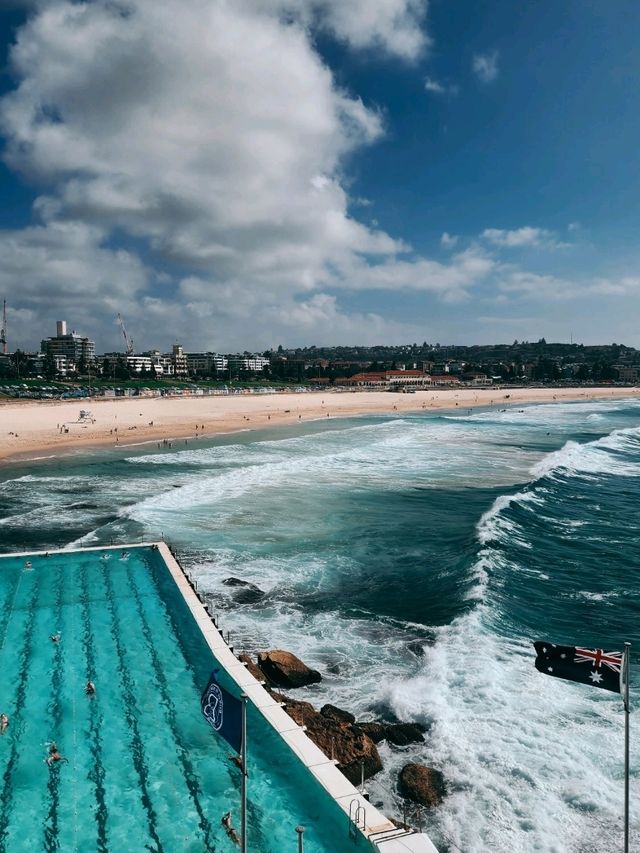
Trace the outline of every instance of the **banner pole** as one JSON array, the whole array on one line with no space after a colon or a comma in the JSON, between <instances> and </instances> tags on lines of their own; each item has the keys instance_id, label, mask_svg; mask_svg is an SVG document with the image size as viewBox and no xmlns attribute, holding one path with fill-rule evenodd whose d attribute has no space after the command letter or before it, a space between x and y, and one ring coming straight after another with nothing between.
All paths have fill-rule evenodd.
<instances>
[{"instance_id":1,"label":"banner pole","mask_svg":"<svg viewBox=\"0 0 640 853\"><path fill-rule=\"evenodd\" d=\"M247 694L241 694L242 708L242 729L241 764L241 853L247 853L247 750L247 722L246 718Z\"/></svg>"},{"instance_id":2,"label":"banner pole","mask_svg":"<svg viewBox=\"0 0 640 853\"><path fill-rule=\"evenodd\" d=\"M623 667L625 672L624 683L625 736L625 792L624 796L625 800L624 805L624 853L629 853L629 741L630 705L629 692L630 670L630 652L631 644L628 642L624 642L624 663Z\"/></svg>"}]
</instances>

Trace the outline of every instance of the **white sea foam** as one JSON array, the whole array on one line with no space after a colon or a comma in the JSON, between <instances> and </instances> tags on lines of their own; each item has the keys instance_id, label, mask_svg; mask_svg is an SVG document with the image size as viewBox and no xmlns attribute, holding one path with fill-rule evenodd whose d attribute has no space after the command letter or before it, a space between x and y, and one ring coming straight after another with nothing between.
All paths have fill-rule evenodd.
<instances>
[{"instance_id":1,"label":"white sea foam","mask_svg":"<svg viewBox=\"0 0 640 853\"><path fill-rule=\"evenodd\" d=\"M621 749L611 749L611 745L622 741L622 709L619 699L543 677L533 667L532 647L528 643L497 638L484 627L483 607L440 630L436 645L426 647L424 668L412 677L398 677L390 688L391 707L402 720L421 719L433 723L428 750L429 762L443 771L451 790L438 812L443 834L460 849L477 853L550 851L618 851L621 825ZM633 782L634 796L640 795L638 779Z\"/></svg>"},{"instance_id":2,"label":"white sea foam","mask_svg":"<svg viewBox=\"0 0 640 853\"><path fill-rule=\"evenodd\" d=\"M283 595L283 586L302 569L306 574L299 589L318 588L324 571L322 563L299 566L294 557L274 562L267 559L245 562L231 551L197 569L201 588L209 588L221 598L230 591L220 584L223 577L238 571L268 593L260 608L236 606L219 615L236 648L257 651L269 647L295 647L296 654L323 672L323 682L306 689L303 697L317 706L329 701L353 711L359 719L370 719L390 708L400 720L423 722L430 727L427 743L400 750L381 745L385 770L368 784L374 800L382 801L389 814L402 815L402 803L395 793L397 774L406 761L422 761L443 771L449 790L443 804L430 816L428 829L437 841L447 840L452 848L477 853L584 853L612 853L620 847L611 827L620 828L620 789L621 749L611 749L611 742L621 743L622 713L616 698L542 677L533 667L533 648L524 641L498 639L484 624L490 610L484 605L444 627L433 629L437 642L421 641L422 661L407 649L415 626L362 618L354 619L328 611L307 613L293 595ZM640 795L638 780L633 781L632 796Z\"/></svg>"},{"instance_id":3,"label":"white sea foam","mask_svg":"<svg viewBox=\"0 0 640 853\"><path fill-rule=\"evenodd\" d=\"M502 495L497 498L491 508L482 515L477 526L477 538L482 545L495 541L501 541L516 540L525 547L531 547L530 543L525 540L521 534L521 530L518 525L504 514L504 510L514 504L518 504L523 507L530 503L539 506L544 503L544 497L532 491L521 491L510 495Z\"/></svg>"},{"instance_id":4,"label":"white sea foam","mask_svg":"<svg viewBox=\"0 0 640 853\"><path fill-rule=\"evenodd\" d=\"M581 444L570 440L559 450L548 454L531 468L531 475L537 479L567 473L588 478L603 474L633 477L640 476L640 462L636 459L623 456L625 451L633 451L640 455L640 428L614 430L608 435L587 444Z\"/></svg>"}]
</instances>

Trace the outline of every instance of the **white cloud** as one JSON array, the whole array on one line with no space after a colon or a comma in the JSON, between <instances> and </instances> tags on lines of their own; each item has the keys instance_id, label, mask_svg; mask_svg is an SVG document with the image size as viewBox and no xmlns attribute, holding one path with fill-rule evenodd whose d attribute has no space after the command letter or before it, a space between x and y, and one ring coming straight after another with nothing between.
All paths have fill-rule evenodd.
<instances>
[{"instance_id":1,"label":"white cloud","mask_svg":"<svg viewBox=\"0 0 640 853\"><path fill-rule=\"evenodd\" d=\"M460 238L456 235L451 235L447 232L444 232L441 236L440 241L441 245L445 248L453 248L458 242Z\"/></svg>"},{"instance_id":2,"label":"white cloud","mask_svg":"<svg viewBox=\"0 0 640 853\"><path fill-rule=\"evenodd\" d=\"M498 77L498 64L499 54L497 50L489 53L474 55L472 61L472 70L481 82L487 84L492 82Z\"/></svg>"},{"instance_id":3,"label":"white cloud","mask_svg":"<svg viewBox=\"0 0 640 853\"><path fill-rule=\"evenodd\" d=\"M407 59L415 59L428 45L430 41L421 27L426 13L427 0L309 0L309 5L316 8L321 21L339 37L346 39L353 47L362 48L380 46L388 52Z\"/></svg>"},{"instance_id":4,"label":"white cloud","mask_svg":"<svg viewBox=\"0 0 640 853\"><path fill-rule=\"evenodd\" d=\"M456 96L459 91L458 85L452 84L442 83L435 79L428 76L425 80L425 90L431 93L442 96Z\"/></svg>"},{"instance_id":5,"label":"white cloud","mask_svg":"<svg viewBox=\"0 0 640 853\"><path fill-rule=\"evenodd\" d=\"M512 270L498 280L498 289L504 294L530 299L539 299L549 302L556 301L583 300L589 297L628 297L640 295L640 276L623 276L619 278L585 278L578 280L562 278L552 275L544 275L522 270Z\"/></svg>"},{"instance_id":6,"label":"white cloud","mask_svg":"<svg viewBox=\"0 0 640 853\"><path fill-rule=\"evenodd\" d=\"M432 260L421 258L411 261L387 260L375 265L369 264L362 261L353 261L349 267L345 269L344 276L353 290L364 290L415 291L429 292L439 295L445 302L457 302L467 298L471 289L488 278L497 267L496 262L490 257L476 249L469 249L453 256L450 263L444 264Z\"/></svg>"},{"instance_id":7,"label":"white cloud","mask_svg":"<svg viewBox=\"0 0 640 853\"><path fill-rule=\"evenodd\" d=\"M498 247L507 248L542 247L549 249L567 248L568 244L560 242L552 231L537 227L526 226L511 230L489 228L483 231L481 237Z\"/></svg>"},{"instance_id":8,"label":"white cloud","mask_svg":"<svg viewBox=\"0 0 640 853\"><path fill-rule=\"evenodd\" d=\"M429 41L420 26L427 5L421 0L192 0L95 0L91 4L59 0L41 0L37 10L20 30L10 60L18 86L0 100L0 128L7 139L5 158L9 166L49 189L35 204L42 234L59 235L58 253L70 251L67 229L96 235L86 253L87 299L96 298L95 317L105 310L91 280L91 257L97 258L95 269L124 258L106 247L123 235L145 250L146 265L161 270L188 270L199 282L198 311L189 313L190 343L195 346L232 346L239 333L258 342L272 338L268 325L290 321L292 336L301 333L301 313L324 324L316 297L349 289L426 289L443 299L458 298L480 278L471 261L453 260L450 268L422 258L400 260L411 247L376 227L353 219L343 168L346 156L379 139L384 131L381 114L341 88L313 46L314 28L326 28L355 48L375 47L405 59L414 59ZM102 291L130 295L127 314L140 319L168 305L166 335L180 334L181 315L173 300L188 299L181 285L175 293L131 254L126 256L150 281L150 290L143 296L138 279L124 273ZM15 262L9 267L45 298L48 261L28 230L21 238L23 272ZM216 310L221 292L245 308L243 317L218 329L220 336L214 341L202 307L208 300ZM64 298L63 277L47 299L56 307ZM8 249L9 238L0 240L0 263ZM111 333L111 316L102 325ZM145 332L134 335L142 345Z\"/></svg>"},{"instance_id":9,"label":"white cloud","mask_svg":"<svg viewBox=\"0 0 640 853\"><path fill-rule=\"evenodd\" d=\"M39 344L40 338L53 332L53 324L56 319L68 318L71 326L88 331L95 328L97 316L106 324L112 324L117 311L137 312L137 297L145 292L149 285L150 273L136 256L122 249L113 250L105 246L106 234L99 228L78 223L61 222L17 230L0 230L0 292L9 295L11 341L30 340L32 345Z\"/></svg>"}]
</instances>

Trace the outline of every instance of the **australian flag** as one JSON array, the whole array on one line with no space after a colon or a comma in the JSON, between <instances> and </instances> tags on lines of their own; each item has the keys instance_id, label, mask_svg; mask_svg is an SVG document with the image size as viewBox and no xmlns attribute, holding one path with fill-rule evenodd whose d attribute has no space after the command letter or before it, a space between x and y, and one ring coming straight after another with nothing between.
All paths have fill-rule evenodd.
<instances>
[{"instance_id":1,"label":"australian flag","mask_svg":"<svg viewBox=\"0 0 640 853\"><path fill-rule=\"evenodd\" d=\"M538 640L534 645L537 655L535 662L536 669L544 674L590 685L618 693L622 692L622 681L623 653L556 645Z\"/></svg>"},{"instance_id":2,"label":"australian flag","mask_svg":"<svg viewBox=\"0 0 640 853\"><path fill-rule=\"evenodd\" d=\"M216 731L224 738L237 753L241 753L242 745L242 702L231 694L219 684L216 678L216 673L220 670L214 670L201 698L201 706L203 715L212 727Z\"/></svg>"}]
</instances>

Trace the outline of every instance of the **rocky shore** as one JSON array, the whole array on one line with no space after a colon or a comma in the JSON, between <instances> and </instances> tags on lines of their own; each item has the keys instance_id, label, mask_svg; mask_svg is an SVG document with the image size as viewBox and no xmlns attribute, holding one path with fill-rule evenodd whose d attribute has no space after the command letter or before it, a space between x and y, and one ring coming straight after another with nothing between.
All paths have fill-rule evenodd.
<instances>
[{"instance_id":1,"label":"rocky shore","mask_svg":"<svg viewBox=\"0 0 640 853\"><path fill-rule=\"evenodd\" d=\"M327 703L318 710L310 703L279 691L283 689L290 690L321 682L321 673L307 666L291 652L283 650L269 650L258 654L256 660L245 653L239 656L253 675L282 703L285 710L300 726L304 726L308 736L337 766L351 783L357 785L384 769L377 745L383 741L401 747L425 741L426 727L419 723L393 723L382 721L358 721L352 713ZM447 791L442 773L425 765L409 762L401 770L398 780L398 793L407 801L428 808L438 805Z\"/></svg>"}]
</instances>

